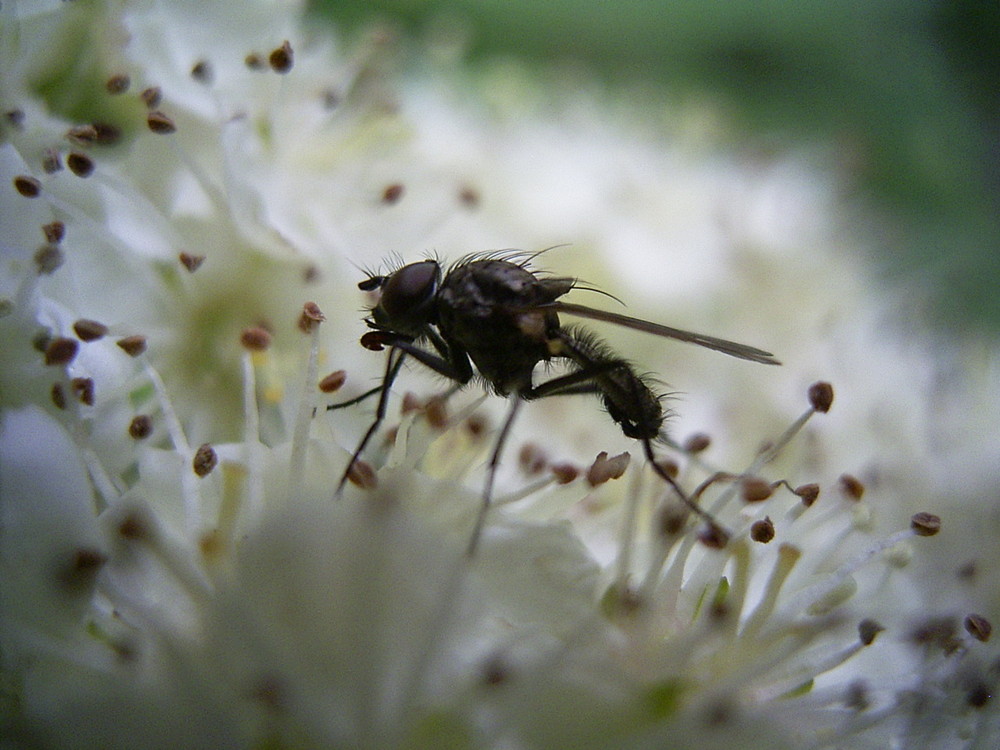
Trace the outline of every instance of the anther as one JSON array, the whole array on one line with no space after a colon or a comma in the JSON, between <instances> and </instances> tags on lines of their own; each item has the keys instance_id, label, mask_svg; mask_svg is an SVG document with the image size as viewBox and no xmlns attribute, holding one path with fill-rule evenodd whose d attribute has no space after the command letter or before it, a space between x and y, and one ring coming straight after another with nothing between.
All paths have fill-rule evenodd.
<instances>
[{"instance_id":1,"label":"anther","mask_svg":"<svg viewBox=\"0 0 1000 750\"><path fill-rule=\"evenodd\" d=\"M136 357L145 352L147 345L146 337L141 335L133 335L119 339L115 344L122 349L127 354L132 357Z\"/></svg>"},{"instance_id":2,"label":"anther","mask_svg":"<svg viewBox=\"0 0 1000 750\"><path fill-rule=\"evenodd\" d=\"M56 270L63 264L65 257L63 252L58 245L52 244L46 244L39 247L34 254L33 258L39 275L47 275L52 273Z\"/></svg>"},{"instance_id":3,"label":"anther","mask_svg":"<svg viewBox=\"0 0 1000 750\"><path fill-rule=\"evenodd\" d=\"M151 132L162 135L171 134L176 131L176 126L173 120L166 114L158 110L155 110L148 113L147 118L147 126Z\"/></svg>"},{"instance_id":4,"label":"anther","mask_svg":"<svg viewBox=\"0 0 1000 750\"><path fill-rule=\"evenodd\" d=\"M521 446L518 455L518 462L520 467L525 474L529 476L536 475L542 472L546 467L548 463L548 455L537 443L527 442Z\"/></svg>"},{"instance_id":5,"label":"anther","mask_svg":"<svg viewBox=\"0 0 1000 750\"><path fill-rule=\"evenodd\" d=\"M82 152L70 152L66 158L67 167L77 176L81 178L87 178L94 172L95 165L92 159Z\"/></svg>"},{"instance_id":6,"label":"anther","mask_svg":"<svg viewBox=\"0 0 1000 750\"><path fill-rule=\"evenodd\" d=\"M93 581L101 567L107 562L107 557L98 550L90 548L78 548L72 554L71 558L60 573L60 582L71 589L79 589L88 587Z\"/></svg>"},{"instance_id":7,"label":"anther","mask_svg":"<svg viewBox=\"0 0 1000 750\"><path fill-rule=\"evenodd\" d=\"M130 437L136 440L141 440L146 438L152 433L153 423L151 416L142 414L144 415L136 415L130 422L128 429L128 433Z\"/></svg>"},{"instance_id":8,"label":"anther","mask_svg":"<svg viewBox=\"0 0 1000 750\"><path fill-rule=\"evenodd\" d=\"M775 536L775 528L773 523L769 517L765 517L764 519L756 521L751 525L750 534L751 539L755 542L766 544L773 540Z\"/></svg>"},{"instance_id":9,"label":"anther","mask_svg":"<svg viewBox=\"0 0 1000 750\"><path fill-rule=\"evenodd\" d=\"M355 459L348 472L347 477L351 483L363 489L374 489L377 485L377 477L374 470L370 464L359 459Z\"/></svg>"},{"instance_id":10,"label":"anther","mask_svg":"<svg viewBox=\"0 0 1000 750\"><path fill-rule=\"evenodd\" d=\"M42 226L42 231L47 241L51 244L58 244L65 238L65 224L61 221L55 221Z\"/></svg>"},{"instance_id":11,"label":"anther","mask_svg":"<svg viewBox=\"0 0 1000 750\"><path fill-rule=\"evenodd\" d=\"M699 541L707 547L711 549L721 549L725 548L729 540L729 535L723 528L714 523L708 522L698 534Z\"/></svg>"},{"instance_id":12,"label":"anther","mask_svg":"<svg viewBox=\"0 0 1000 750\"><path fill-rule=\"evenodd\" d=\"M73 329L77 336L81 341L88 342L98 340L103 337L108 333L108 327L98 321L87 319L79 319L73 325Z\"/></svg>"},{"instance_id":13,"label":"anther","mask_svg":"<svg viewBox=\"0 0 1000 750\"><path fill-rule=\"evenodd\" d=\"M13 180L13 184L18 193L24 197L29 198L36 198L41 192L42 187L40 181L32 176L24 175L18 175Z\"/></svg>"},{"instance_id":14,"label":"anther","mask_svg":"<svg viewBox=\"0 0 1000 750\"><path fill-rule=\"evenodd\" d=\"M71 387L74 394L79 402L88 406L93 406L95 399L95 386L92 378L82 377L76 377L71 380Z\"/></svg>"},{"instance_id":15,"label":"anther","mask_svg":"<svg viewBox=\"0 0 1000 750\"><path fill-rule=\"evenodd\" d=\"M263 71L267 69L268 65L263 56L256 52L251 52L246 55L244 59L244 63L249 70L256 71Z\"/></svg>"},{"instance_id":16,"label":"anther","mask_svg":"<svg viewBox=\"0 0 1000 750\"><path fill-rule=\"evenodd\" d=\"M202 255L195 255L183 251L179 253L178 258L181 264L188 272L192 273L199 269L204 261L206 256Z\"/></svg>"},{"instance_id":17,"label":"anther","mask_svg":"<svg viewBox=\"0 0 1000 750\"><path fill-rule=\"evenodd\" d=\"M191 75L194 80L202 84L207 85L211 83L214 77L214 73L209 62L201 60L194 64L191 70Z\"/></svg>"},{"instance_id":18,"label":"anther","mask_svg":"<svg viewBox=\"0 0 1000 750\"><path fill-rule=\"evenodd\" d=\"M42 165L43 171L47 174L53 174L62 170L63 166L61 158L59 153L52 149L48 149L43 153Z\"/></svg>"},{"instance_id":19,"label":"anther","mask_svg":"<svg viewBox=\"0 0 1000 750\"><path fill-rule=\"evenodd\" d=\"M110 77L105 84L106 91L113 95L118 95L126 92L130 86L130 77L126 74L117 74Z\"/></svg>"},{"instance_id":20,"label":"anther","mask_svg":"<svg viewBox=\"0 0 1000 750\"><path fill-rule=\"evenodd\" d=\"M240 335L240 339L241 345L249 351L258 352L267 350L271 342L271 335L265 328L258 326L254 326L243 329Z\"/></svg>"},{"instance_id":21,"label":"anther","mask_svg":"<svg viewBox=\"0 0 1000 750\"><path fill-rule=\"evenodd\" d=\"M921 512L911 516L911 528L917 536L934 536L940 531L941 525L941 518L931 513Z\"/></svg>"},{"instance_id":22,"label":"anther","mask_svg":"<svg viewBox=\"0 0 1000 750\"><path fill-rule=\"evenodd\" d=\"M62 337L58 337L51 340L45 348L45 357L44 361L47 366L59 366L66 365L73 361L78 351L78 342L74 339Z\"/></svg>"},{"instance_id":23,"label":"anther","mask_svg":"<svg viewBox=\"0 0 1000 750\"><path fill-rule=\"evenodd\" d=\"M162 99L162 92L160 87L149 87L141 92L140 97L147 109L153 110L159 105Z\"/></svg>"},{"instance_id":24,"label":"anther","mask_svg":"<svg viewBox=\"0 0 1000 750\"><path fill-rule=\"evenodd\" d=\"M272 70L279 74L288 74L292 69L294 61L294 53L289 41L285 40L280 47L273 50L269 55L268 62Z\"/></svg>"},{"instance_id":25,"label":"anther","mask_svg":"<svg viewBox=\"0 0 1000 750\"><path fill-rule=\"evenodd\" d=\"M627 468L630 461L630 455L627 451L609 458L607 452L601 451L587 471L586 478L588 483L593 487L600 485L612 479L620 478Z\"/></svg>"},{"instance_id":26,"label":"anther","mask_svg":"<svg viewBox=\"0 0 1000 750\"><path fill-rule=\"evenodd\" d=\"M314 302L306 302L303 306L301 314L299 318L298 325L299 329L304 333L309 333L313 331L316 326L325 321L325 317L318 305Z\"/></svg>"},{"instance_id":27,"label":"anther","mask_svg":"<svg viewBox=\"0 0 1000 750\"><path fill-rule=\"evenodd\" d=\"M97 128L92 124L85 124L72 127L66 133L66 138L71 142L78 145L85 146L98 142L99 137Z\"/></svg>"},{"instance_id":28,"label":"anther","mask_svg":"<svg viewBox=\"0 0 1000 750\"><path fill-rule=\"evenodd\" d=\"M330 373L320 380L318 387L322 393L329 394L336 392L343 386L347 378L346 371L341 369Z\"/></svg>"},{"instance_id":29,"label":"anther","mask_svg":"<svg viewBox=\"0 0 1000 750\"><path fill-rule=\"evenodd\" d=\"M711 437L704 433L694 433L687 438L682 445L682 449L686 452L692 454L697 454L707 449L711 443Z\"/></svg>"},{"instance_id":30,"label":"anther","mask_svg":"<svg viewBox=\"0 0 1000 750\"><path fill-rule=\"evenodd\" d=\"M855 501L859 501L864 494L865 490L864 484L858 479L852 475L845 473L838 478L838 484L841 491L845 498Z\"/></svg>"},{"instance_id":31,"label":"anther","mask_svg":"<svg viewBox=\"0 0 1000 750\"><path fill-rule=\"evenodd\" d=\"M969 614L964 621L964 626L967 632L977 640L983 642L987 642L991 636L992 626L990 622L984 617L978 614Z\"/></svg>"},{"instance_id":32,"label":"anther","mask_svg":"<svg viewBox=\"0 0 1000 750\"><path fill-rule=\"evenodd\" d=\"M459 203L463 206L470 209L478 207L481 199L478 191L474 188L470 186L462 186L459 191L458 195Z\"/></svg>"},{"instance_id":33,"label":"anther","mask_svg":"<svg viewBox=\"0 0 1000 750\"><path fill-rule=\"evenodd\" d=\"M812 483L808 483L795 488L792 493L799 497L802 503L805 507L809 507L813 505L818 498L820 493L820 488L818 484Z\"/></svg>"},{"instance_id":34,"label":"anther","mask_svg":"<svg viewBox=\"0 0 1000 750\"><path fill-rule=\"evenodd\" d=\"M53 403L56 407L62 410L66 410L67 403L64 391L61 382L57 382L52 385L50 392L50 396Z\"/></svg>"},{"instance_id":35,"label":"anther","mask_svg":"<svg viewBox=\"0 0 1000 750\"><path fill-rule=\"evenodd\" d=\"M558 484L568 484L575 480L581 472L578 466L566 462L562 463L553 464L550 469Z\"/></svg>"},{"instance_id":36,"label":"anther","mask_svg":"<svg viewBox=\"0 0 1000 750\"><path fill-rule=\"evenodd\" d=\"M874 620L870 619L864 619L859 623L858 628L859 639L863 645L870 646L874 641L880 632L885 629L881 624Z\"/></svg>"},{"instance_id":37,"label":"anther","mask_svg":"<svg viewBox=\"0 0 1000 750\"><path fill-rule=\"evenodd\" d=\"M742 500L747 503L752 503L761 502L770 498L773 493L773 489L770 483L759 477L746 477L741 480L740 491Z\"/></svg>"},{"instance_id":38,"label":"anther","mask_svg":"<svg viewBox=\"0 0 1000 750\"><path fill-rule=\"evenodd\" d=\"M809 401L812 407L816 412L825 413L829 411L832 405L834 394L832 385L828 382L820 381L811 385L808 390L808 395Z\"/></svg>"},{"instance_id":39,"label":"anther","mask_svg":"<svg viewBox=\"0 0 1000 750\"><path fill-rule=\"evenodd\" d=\"M397 203L402 198L404 191L404 186L399 183L394 183L384 187L381 197L381 201L383 204L390 205Z\"/></svg>"},{"instance_id":40,"label":"anther","mask_svg":"<svg viewBox=\"0 0 1000 750\"><path fill-rule=\"evenodd\" d=\"M194 472L198 477L202 478L208 475L216 466L218 462L218 456L210 444L206 443L200 446L196 451L192 461L192 467Z\"/></svg>"}]
</instances>

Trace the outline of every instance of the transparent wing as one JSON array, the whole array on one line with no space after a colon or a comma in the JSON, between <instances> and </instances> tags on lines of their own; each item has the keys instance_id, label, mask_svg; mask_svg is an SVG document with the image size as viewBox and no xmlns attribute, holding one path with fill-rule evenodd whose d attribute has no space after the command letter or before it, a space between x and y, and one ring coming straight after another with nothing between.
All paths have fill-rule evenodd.
<instances>
[{"instance_id":1,"label":"transparent wing","mask_svg":"<svg viewBox=\"0 0 1000 750\"><path fill-rule=\"evenodd\" d=\"M556 301L541 308L588 319L607 322L660 336L694 344L735 357L763 364L780 365L779 361L770 353L751 346L714 337L670 327L644 320L572 303Z\"/></svg>"}]
</instances>

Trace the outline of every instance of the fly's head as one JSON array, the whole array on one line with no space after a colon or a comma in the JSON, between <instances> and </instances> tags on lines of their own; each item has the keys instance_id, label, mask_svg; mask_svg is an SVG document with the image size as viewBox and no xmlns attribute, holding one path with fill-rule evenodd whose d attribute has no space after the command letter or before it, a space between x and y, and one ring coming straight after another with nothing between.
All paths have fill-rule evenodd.
<instances>
[{"instance_id":1,"label":"fly's head","mask_svg":"<svg viewBox=\"0 0 1000 750\"><path fill-rule=\"evenodd\" d=\"M372 276L357 285L361 291L380 291L380 297L367 320L368 325L373 328L418 337L422 334L426 326L436 321L436 298L441 279L441 267L437 261L427 260L406 265L387 275Z\"/></svg>"}]
</instances>

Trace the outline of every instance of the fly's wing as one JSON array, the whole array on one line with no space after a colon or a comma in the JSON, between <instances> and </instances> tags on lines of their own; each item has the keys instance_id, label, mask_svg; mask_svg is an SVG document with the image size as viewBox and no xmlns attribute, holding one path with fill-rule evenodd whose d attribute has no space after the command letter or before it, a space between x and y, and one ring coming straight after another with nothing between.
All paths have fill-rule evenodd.
<instances>
[{"instance_id":1,"label":"fly's wing","mask_svg":"<svg viewBox=\"0 0 1000 750\"><path fill-rule=\"evenodd\" d=\"M555 301L540 308L579 317L607 322L652 334L694 344L739 358L763 364L780 365L779 361L770 353L751 346L714 337L670 327L644 320L572 303Z\"/></svg>"}]
</instances>

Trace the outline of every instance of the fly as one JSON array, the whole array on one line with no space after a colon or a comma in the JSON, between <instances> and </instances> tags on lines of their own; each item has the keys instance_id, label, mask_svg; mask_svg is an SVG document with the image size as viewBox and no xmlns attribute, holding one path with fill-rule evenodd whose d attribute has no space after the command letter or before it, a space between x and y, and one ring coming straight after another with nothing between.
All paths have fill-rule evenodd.
<instances>
[{"instance_id":1,"label":"fly","mask_svg":"<svg viewBox=\"0 0 1000 750\"><path fill-rule=\"evenodd\" d=\"M379 392L375 419L360 442L336 488L338 497L357 461L384 418L391 386L408 356L462 387L478 374L492 392L512 400L491 454L481 506L466 552L475 554L490 505L495 475L506 440L522 402L560 395L591 394L600 397L606 410L627 437L639 440L655 473L669 485L690 510L708 523L710 535L723 544L729 535L696 503L656 461L652 442L661 436L666 414L650 382L588 329L560 323L560 314L606 322L694 344L759 364L780 364L770 353L750 346L559 300L579 285L575 278L550 276L532 270L530 263L539 254L505 251L469 255L445 270L437 260L425 260L405 265L386 275L373 274L357 285L363 291L380 291L379 300L365 320L371 330L361 338L362 345L371 350L390 348L381 385L356 398L327 408L348 406ZM554 360L563 360L569 371L542 382L534 382L537 364Z\"/></svg>"}]
</instances>

